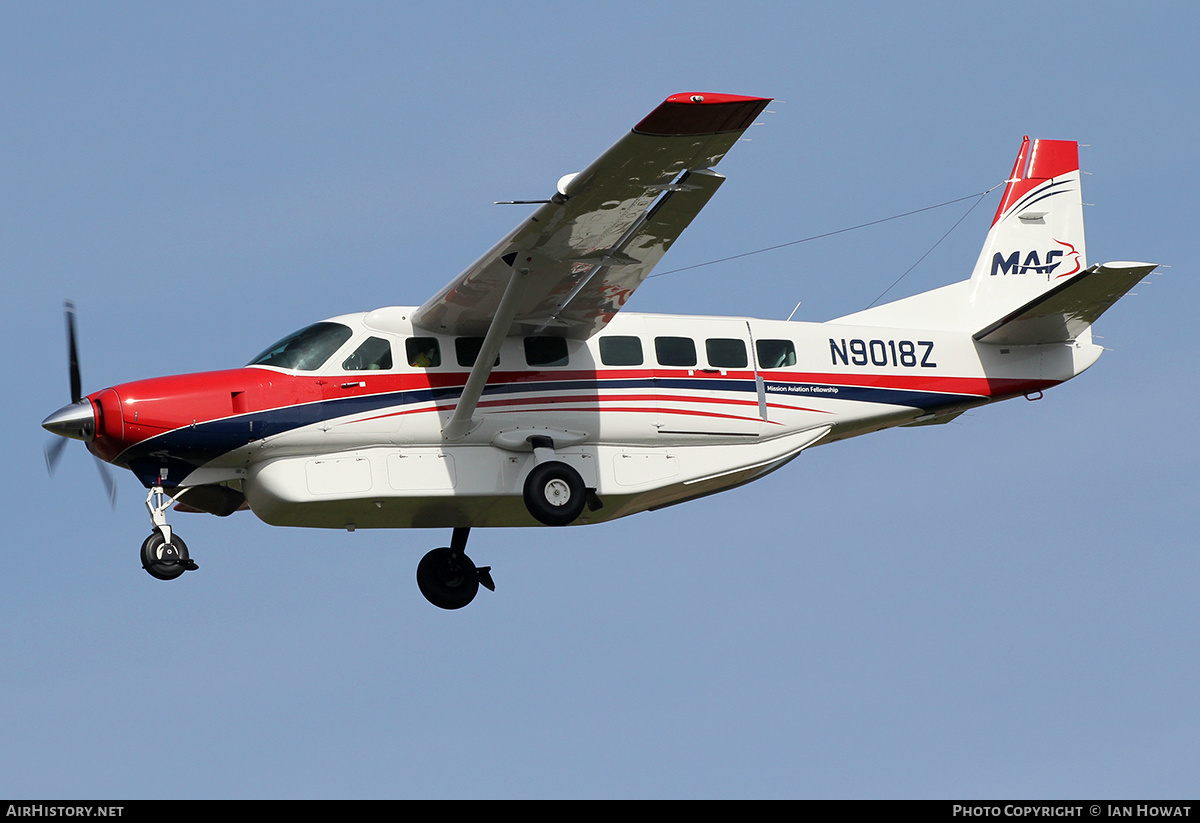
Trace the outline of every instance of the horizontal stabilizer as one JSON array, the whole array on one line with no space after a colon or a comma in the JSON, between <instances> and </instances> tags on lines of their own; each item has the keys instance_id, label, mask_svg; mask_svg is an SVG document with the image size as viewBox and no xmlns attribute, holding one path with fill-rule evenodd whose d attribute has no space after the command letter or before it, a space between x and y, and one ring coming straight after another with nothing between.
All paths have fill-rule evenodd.
<instances>
[{"instance_id":1,"label":"horizontal stabilizer","mask_svg":"<svg viewBox=\"0 0 1200 823\"><path fill-rule=\"evenodd\" d=\"M1093 266L1037 297L974 335L974 339L989 344L1027 345L1070 341L1075 339L1116 301L1156 268L1155 264L1128 262L1114 262Z\"/></svg>"}]
</instances>

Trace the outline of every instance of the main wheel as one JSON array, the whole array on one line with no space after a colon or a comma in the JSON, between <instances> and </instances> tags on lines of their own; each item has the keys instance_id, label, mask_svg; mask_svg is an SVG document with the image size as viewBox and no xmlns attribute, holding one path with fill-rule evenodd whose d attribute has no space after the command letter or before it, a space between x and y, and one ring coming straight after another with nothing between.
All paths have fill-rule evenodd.
<instances>
[{"instance_id":1,"label":"main wheel","mask_svg":"<svg viewBox=\"0 0 1200 823\"><path fill-rule=\"evenodd\" d=\"M417 568L417 581L419 589L429 602L438 607L449 610L462 608L473 600L479 588L479 575L474 563L464 553L455 554L448 546L431 550L422 558Z\"/></svg>"},{"instance_id":2,"label":"main wheel","mask_svg":"<svg viewBox=\"0 0 1200 823\"><path fill-rule=\"evenodd\" d=\"M143 543L141 549L141 557L143 568L152 576L161 580L172 580L183 574L190 567L190 559L186 545L178 535L173 534L171 543L167 545L160 530L155 529Z\"/></svg>"},{"instance_id":3,"label":"main wheel","mask_svg":"<svg viewBox=\"0 0 1200 823\"><path fill-rule=\"evenodd\" d=\"M564 526L576 520L582 512L586 502L586 490L583 479L575 469L562 462L547 462L538 465L531 471L525 481L523 493L525 505L532 516L544 524L552 526Z\"/></svg>"}]
</instances>

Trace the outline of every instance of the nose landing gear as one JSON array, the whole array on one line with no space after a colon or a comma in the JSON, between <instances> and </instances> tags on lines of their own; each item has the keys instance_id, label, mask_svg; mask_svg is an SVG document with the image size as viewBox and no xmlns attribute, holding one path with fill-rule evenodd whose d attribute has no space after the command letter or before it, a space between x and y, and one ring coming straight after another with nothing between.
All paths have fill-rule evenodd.
<instances>
[{"instance_id":1,"label":"nose landing gear","mask_svg":"<svg viewBox=\"0 0 1200 823\"><path fill-rule=\"evenodd\" d=\"M198 570L198 565L191 559L186 545L180 537L174 533L166 521L166 510L182 492L174 498L167 495L160 485L150 488L146 501L154 531L143 542L141 549L141 559L143 568L152 576L161 580L173 580L188 571Z\"/></svg>"}]
</instances>

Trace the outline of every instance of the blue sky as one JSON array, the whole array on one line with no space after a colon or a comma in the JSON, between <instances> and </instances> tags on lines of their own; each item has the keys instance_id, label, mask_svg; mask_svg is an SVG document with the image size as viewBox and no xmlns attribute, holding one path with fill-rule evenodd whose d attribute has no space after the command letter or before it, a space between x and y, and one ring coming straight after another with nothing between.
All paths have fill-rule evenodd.
<instances>
[{"instance_id":1,"label":"blue sky","mask_svg":"<svg viewBox=\"0 0 1200 823\"><path fill-rule=\"evenodd\" d=\"M1194 797L1200 765L1196 512L1195 207L1198 161L1196 10L1184 4L603 4L449 2L427 7L385 3L6 3L0 13L1 260L8 290L6 423L14 440L2 485L6 526L0 590L0 795L58 797ZM327 315L426 300L525 214L492 201L544 197L561 175L583 167L669 94L688 90L771 96L779 100L720 166L729 181L660 266L672 270L986 191L1006 176L1023 135L1081 141L1089 258L1170 264L1096 324L1108 351L1091 371L1033 403L1017 400L967 414L951 425L891 431L815 450L759 483L694 503L586 529L476 531L470 554L491 567L498 587L459 613L433 609L415 589L415 563L448 535L430 531L329 532L271 528L248 515L173 517L202 569L166 585L141 572L136 551L149 528L140 485L126 472L112 512L84 449L70 448L53 480L43 469L41 419L69 399L61 301L78 303L85 391L148 376L238 366L285 333ZM901 221L649 281L629 305L637 311L750 315L823 321L867 306L963 215L969 201ZM889 300L966 277L1000 195L994 192L889 295Z\"/></svg>"}]
</instances>

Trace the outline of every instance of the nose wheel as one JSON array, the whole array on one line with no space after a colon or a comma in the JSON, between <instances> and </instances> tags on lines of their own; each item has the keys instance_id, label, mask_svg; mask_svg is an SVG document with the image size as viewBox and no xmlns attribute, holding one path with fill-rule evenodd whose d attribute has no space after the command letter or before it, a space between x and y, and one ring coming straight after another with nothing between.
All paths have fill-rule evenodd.
<instances>
[{"instance_id":1,"label":"nose wheel","mask_svg":"<svg viewBox=\"0 0 1200 823\"><path fill-rule=\"evenodd\" d=\"M161 486L155 486L150 489L146 502L150 514L153 530L143 543L140 551L142 566L150 575L160 580L173 580L185 572L198 569L197 564L191 560L186 544L171 528L166 521L166 509L183 493L182 491L173 498L167 495Z\"/></svg>"},{"instance_id":2,"label":"nose wheel","mask_svg":"<svg viewBox=\"0 0 1200 823\"><path fill-rule=\"evenodd\" d=\"M465 607L474 599L481 585L490 590L495 589L490 573L490 567L477 568L464 551L469 531L467 527L454 528L450 547L436 548L426 554L418 565L416 577L419 589L429 602L442 609L452 610Z\"/></svg>"},{"instance_id":3,"label":"nose wheel","mask_svg":"<svg viewBox=\"0 0 1200 823\"><path fill-rule=\"evenodd\" d=\"M151 576L161 580L173 580L185 572L199 568L190 558L186 544L178 535L172 535L170 542L165 539L162 533L156 529L143 543L141 549L141 558L143 567Z\"/></svg>"}]
</instances>

